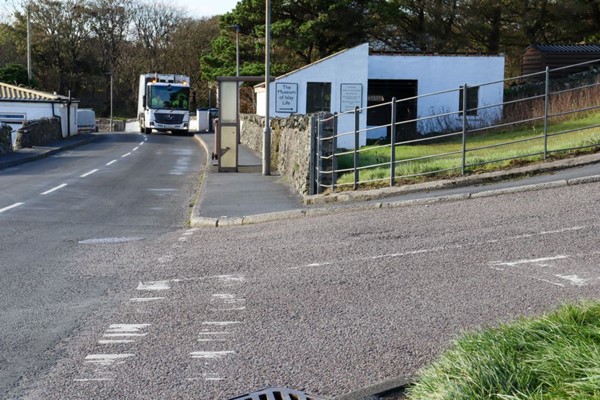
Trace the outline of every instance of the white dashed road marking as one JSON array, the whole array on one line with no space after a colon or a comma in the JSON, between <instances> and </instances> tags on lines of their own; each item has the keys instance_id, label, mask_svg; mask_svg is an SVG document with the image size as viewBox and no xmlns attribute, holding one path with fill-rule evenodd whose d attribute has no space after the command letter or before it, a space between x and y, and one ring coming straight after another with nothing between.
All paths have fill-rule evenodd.
<instances>
[{"instance_id":1,"label":"white dashed road marking","mask_svg":"<svg viewBox=\"0 0 600 400\"><path fill-rule=\"evenodd\" d=\"M58 190L67 186L67 183L63 183L63 184L57 186L51 189L41 193L41 195L46 195Z\"/></svg>"},{"instance_id":2,"label":"white dashed road marking","mask_svg":"<svg viewBox=\"0 0 600 400\"><path fill-rule=\"evenodd\" d=\"M1 209L0 208L0 213L2 213L9 210L20 206L24 204L25 203L19 202L21 203L16 203L9 206L5 207Z\"/></svg>"},{"instance_id":3,"label":"white dashed road marking","mask_svg":"<svg viewBox=\"0 0 600 400\"><path fill-rule=\"evenodd\" d=\"M81 176L79 177L84 178L88 176L93 174L99 170L97 169L93 169L95 170L92 170L86 173L81 175Z\"/></svg>"},{"instance_id":4,"label":"white dashed road marking","mask_svg":"<svg viewBox=\"0 0 600 400\"><path fill-rule=\"evenodd\" d=\"M113 160L109 162L104 165L109 166L117 162L117 160Z\"/></svg>"}]
</instances>

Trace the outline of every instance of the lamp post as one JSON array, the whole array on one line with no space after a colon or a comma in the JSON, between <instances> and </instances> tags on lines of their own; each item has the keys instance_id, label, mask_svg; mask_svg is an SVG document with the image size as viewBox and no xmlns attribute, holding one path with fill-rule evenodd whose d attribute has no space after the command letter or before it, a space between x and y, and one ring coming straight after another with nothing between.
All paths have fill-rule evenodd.
<instances>
[{"instance_id":1,"label":"lamp post","mask_svg":"<svg viewBox=\"0 0 600 400\"><path fill-rule=\"evenodd\" d=\"M109 132L113 132L113 74L112 70L108 72L105 72L105 75L109 75L110 77L110 117L109 122L110 120L110 125Z\"/></svg>"},{"instance_id":2,"label":"lamp post","mask_svg":"<svg viewBox=\"0 0 600 400\"><path fill-rule=\"evenodd\" d=\"M30 1L26 5L26 12L27 34L27 62L28 80L28 84L31 85L32 78L31 45L31 32L30 9Z\"/></svg>"},{"instance_id":3,"label":"lamp post","mask_svg":"<svg viewBox=\"0 0 600 400\"><path fill-rule=\"evenodd\" d=\"M240 25L235 25L229 26L235 30L236 34L236 77L240 77L240 56L239 43ZM239 94L240 90L240 82L238 81L236 82L236 86L237 108L239 114L240 108L240 98ZM238 128L238 134L236 138L237 143L241 143L241 139L239 134L241 132Z\"/></svg>"},{"instance_id":4,"label":"lamp post","mask_svg":"<svg viewBox=\"0 0 600 400\"><path fill-rule=\"evenodd\" d=\"M265 113L265 127L263 133L263 149L262 172L263 175L270 175L271 145L270 112L270 35L270 0L266 0L266 8L265 12L266 16L265 31L265 100L266 104Z\"/></svg>"},{"instance_id":5,"label":"lamp post","mask_svg":"<svg viewBox=\"0 0 600 400\"><path fill-rule=\"evenodd\" d=\"M236 77L239 77L240 73L240 53L239 42L240 26L238 25L232 25L231 28L235 29L236 35Z\"/></svg>"}]
</instances>

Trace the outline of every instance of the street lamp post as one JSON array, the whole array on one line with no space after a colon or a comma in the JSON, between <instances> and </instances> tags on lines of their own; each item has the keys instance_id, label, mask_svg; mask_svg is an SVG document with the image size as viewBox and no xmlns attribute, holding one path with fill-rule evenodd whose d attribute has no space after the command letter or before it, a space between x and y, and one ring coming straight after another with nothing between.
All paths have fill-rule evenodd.
<instances>
[{"instance_id":1,"label":"street lamp post","mask_svg":"<svg viewBox=\"0 0 600 400\"><path fill-rule=\"evenodd\" d=\"M266 16L265 33L265 100L266 104L265 113L265 126L263 134L263 149L262 172L263 175L270 175L271 145L270 112L270 35L270 0L266 0L266 8L265 12Z\"/></svg>"},{"instance_id":2,"label":"street lamp post","mask_svg":"<svg viewBox=\"0 0 600 400\"><path fill-rule=\"evenodd\" d=\"M109 75L110 77L110 117L109 121L110 125L109 132L113 132L113 74L112 70L110 71L105 73L105 75Z\"/></svg>"},{"instance_id":3,"label":"street lamp post","mask_svg":"<svg viewBox=\"0 0 600 400\"><path fill-rule=\"evenodd\" d=\"M32 77L32 72L31 49L31 32L30 9L30 1L26 5L26 12L27 34L27 62L28 80L28 84L31 85Z\"/></svg>"}]
</instances>

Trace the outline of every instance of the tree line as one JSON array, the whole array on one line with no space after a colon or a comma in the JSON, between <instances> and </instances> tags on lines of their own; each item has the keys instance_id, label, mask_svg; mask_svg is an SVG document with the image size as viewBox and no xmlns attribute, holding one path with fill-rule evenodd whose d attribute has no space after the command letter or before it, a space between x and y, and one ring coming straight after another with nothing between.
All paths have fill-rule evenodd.
<instances>
[{"instance_id":1,"label":"tree line","mask_svg":"<svg viewBox=\"0 0 600 400\"><path fill-rule=\"evenodd\" d=\"M198 58L211 51L210 40L219 33L218 18L194 19L186 16L185 12L166 3L135 0L33 0L28 3L31 26L31 48L34 80L28 84L42 90L64 94L70 93L73 97L80 99L82 107L94 107L100 115L108 115L109 106L111 74L113 79L115 110L120 115L133 116L136 112L139 74L149 72L178 73L190 76L198 103L207 102L206 80L202 78ZM27 84L26 59L27 16L25 10L16 10L11 21L0 23L0 68L0 80L11 83Z\"/></svg>"},{"instance_id":2,"label":"tree line","mask_svg":"<svg viewBox=\"0 0 600 400\"><path fill-rule=\"evenodd\" d=\"M32 51L35 81L31 83L43 90L54 91L81 99L84 106L92 106L105 115L108 109L108 93L111 73L115 81L115 105L121 115L135 115L138 75L145 72L179 73L189 75L197 97L195 105L206 106L216 77L235 75L236 65L235 27L239 28L241 75L263 75L264 69L265 0L240 0L233 10L223 15L210 18L194 19L167 3L132 0L29 0L32 31ZM600 38L600 0L271 0L272 75L282 74L349 47L368 42L375 51L417 53L504 53L507 58L507 75L514 76L520 72L520 54L529 44L555 44L596 43ZM0 23L0 80L23 79L23 67L26 63L26 13L18 9L9 21Z\"/></svg>"}]
</instances>

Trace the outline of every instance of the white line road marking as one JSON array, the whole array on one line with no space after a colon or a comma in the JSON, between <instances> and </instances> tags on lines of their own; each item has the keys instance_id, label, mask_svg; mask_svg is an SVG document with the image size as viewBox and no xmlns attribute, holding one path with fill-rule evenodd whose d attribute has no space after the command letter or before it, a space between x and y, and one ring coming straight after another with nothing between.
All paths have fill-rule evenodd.
<instances>
[{"instance_id":1,"label":"white line road marking","mask_svg":"<svg viewBox=\"0 0 600 400\"><path fill-rule=\"evenodd\" d=\"M558 255L558 256L538 258L534 259L526 259L514 261L505 262L501 261L494 261L489 263L490 265L499 266L497 265L513 266L525 264L537 264L541 266L549 266L544 262L560 259L564 259L569 256L563 255Z\"/></svg>"},{"instance_id":2,"label":"white line road marking","mask_svg":"<svg viewBox=\"0 0 600 400\"><path fill-rule=\"evenodd\" d=\"M143 337L147 335L147 333L107 333L103 334L103 337Z\"/></svg>"},{"instance_id":3,"label":"white line road marking","mask_svg":"<svg viewBox=\"0 0 600 400\"><path fill-rule=\"evenodd\" d=\"M534 233L512 236L484 241L480 242L460 244L408 251L403 252L379 255L354 259L340 260L329 262L312 263L299 266L290 267L292 270L309 267L319 267L331 265L343 262L348 262L367 261L388 258L392 258L415 255L451 250L460 249L469 246L479 246L497 243L501 241L506 241L554 234L558 234L585 229L587 227L581 226L577 226L573 227L570 227Z\"/></svg>"},{"instance_id":4,"label":"white line road marking","mask_svg":"<svg viewBox=\"0 0 600 400\"><path fill-rule=\"evenodd\" d=\"M77 382L81 382L98 381L111 381L114 379L110 378L78 378L80 379L75 379L72 381Z\"/></svg>"},{"instance_id":5,"label":"white line road marking","mask_svg":"<svg viewBox=\"0 0 600 400\"><path fill-rule=\"evenodd\" d=\"M131 343L135 343L135 340L127 339L105 339L107 340L102 339L97 341L100 344L116 344Z\"/></svg>"},{"instance_id":6,"label":"white line road marking","mask_svg":"<svg viewBox=\"0 0 600 400\"><path fill-rule=\"evenodd\" d=\"M129 152L121 156L121 158L124 158L132 154L130 153L132 152Z\"/></svg>"},{"instance_id":7,"label":"white line road marking","mask_svg":"<svg viewBox=\"0 0 600 400\"><path fill-rule=\"evenodd\" d=\"M125 359L135 356L133 355L135 354L126 353L122 354L92 354L85 357L85 363L97 364L103 366L109 366L116 363L119 364L125 362Z\"/></svg>"},{"instance_id":8,"label":"white line road marking","mask_svg":"<svg viewBox=\"0 0 600 400\"><path fill-rule=\"evenodd\" d=\"M563 279L568 280L572 285L581 287L586 285L588 281L592 280L591 279L587 279L581 278L576 275L563 275L557 274L556 277Z\"/></svg>"},{"instance_id":9,"label":"white line road marking","mask_svg":"<svg viewBox=\"0 0 600 400\"><path fill-rule=\"evenodd\" d=\"M92 170L80 176L82 178L84 178L88 176L93 174L99 170L97 169L93 169L95 170Z\"/></svg>"},{"instance_id":10,"label":"white line road marking","mask_svg":"<svg viewBox=\"0 0 600 400\"><path fill-rule=\"evenodd\" d=\"M139 146L134 148L133 147L132 151L137 151L139 148Z\"/></svg>"},{"instance_id":11,"label":"white line road marking","mask_svg":"<svg viewBox=\"0 0 600 400\"><path fill-rule=\"evenodd\" d=\"M112 332L110 333L119 332L123 333L132 332L138 332L150 326L150 324L111 324L107 330L107 332Z\"/></svg>"},{"instance_id":12,"label":"white line road marking","mask_svg":"<svg viewBox=\"0 0 600 400\"><path fill-rule=\"evenodd\" d=\"M20 206L24 204L25 203L19 202L21 203L16 203L9 206L5 207L1 209L0 208L0 213L2 213L9 210Z\"/></svg>"},{"instance_id":13,"label":"white line road marking","mask_svg":"<svg viewBox=\"0 0 600 400\"><path fill-rule=\"evenodd\" d=\"M236 354L235 353L235 351L197 351L199 352L194 352L190 353L190 354L192 358L209 359L220 359L228 355Z\"/></svg>"},{"instance_id":14,"label":"white line road marking","mask_svg":"<svg viewBox=\"0 0 600 400\"><path fill-rule=\"evenodd\" d=\"M57 186L51 189L41 193L41 195L46 195L58 190L67 186L67 183L63 183L63 184Z\"/></svg>"},{"instance_id":15,"label":"white line road marking","mask_svg":"<svg viewBox=\"0 0 600 400\"><path fill-rule=\"evenodd\" d=\"M145 297L141 298L131 298L130 301L133 302L149 302L154 301L163 300L167 297Z\"/></svg>"},{"instance_id":16,"label":"white line road marking","mask_svg":"<svg viewBox=\"0 0 600 400\"><path fill-rule=\"evenodd\" d=\"M141 237L115 237L111 238L98 238L82 240L78 241L78 244L97 244L118 243L122 243L134 241L138 241L144 239Z\"/></svg>"},{"instance_id":17,"label":"white line road marking","mask_svg":"<svg viewBox=\"0 0 600 400\"><path fill-rule=\"evenodd\" d=\"M104 165L109 166L117 162L117 160L113 160L109 162Z\"/></svg>"},{"instance_id":18,"label":"white line road marking","mask_svg":"<svg viewBox=\"0 0 600 400\"><path fill-rule=\"evenodd\" d=\"M170 289L170 285L168 280L164 281L152 281L144 283L140 281L137 290L155 291L166 290Z\"/></svg>"},{"instance_id":19,"label":"white line road marking","mask_svg":"<svg viewBox=\"0 0 600 400\"><path fill-rule=\"evenodd\" d=\"M206 321L201 323L203 324L201 325L218 326L226 326L240 324L240 321Z\"/></svg>"},{"instance_id":20,"label":"white line road marking","mask_svg":"<svg viewBox=\"0 0 600 400\"><path fill-rule=\"evenodd\" d=\"M139 143L139 146L143 145L145 143L143 141Z\"/></svg>"}]
</instances>

